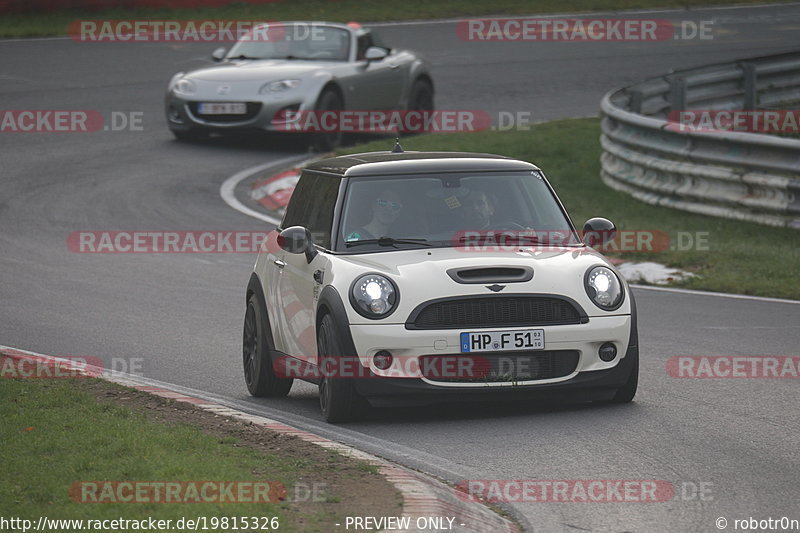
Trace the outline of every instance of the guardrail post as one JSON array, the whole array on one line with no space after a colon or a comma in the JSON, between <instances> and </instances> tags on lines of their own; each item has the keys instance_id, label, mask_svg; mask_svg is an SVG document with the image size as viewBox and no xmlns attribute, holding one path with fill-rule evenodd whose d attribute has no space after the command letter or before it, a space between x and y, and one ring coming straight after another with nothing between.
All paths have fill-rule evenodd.
<instances>
[{"instance_id":1,"label":"guardrail post","mask_svg":"<svg viewBox=\"0 0 800 533\"><path fill-rule=\"evenodd\" d=\"M756 110L756 68L754 64L750 63L740 63L739 66L743 73L743 86L744 102L743 109L748 110Z\"/></svg>"},{"instance_id":2,"label":"guardrail post","mask_svg":"<svg viewBox=\"0 0 800 533\"><path fill-rule=\"evenodd\" d=\"M629 109L633 112L639 114L642 112L643 95L642 91L638 90L629 90L630 97L629 104Z\"/></svg>"},{"instance_id":3,"label":"guardrail post","mask_svg":"<svg viewBox=\"0 0 800 533\"><path fill-rule=\"evenodd\" d=\"M671 111L676 112L682 111L686 109L686 79L679 77L675 77L670 80L670 101Z\"/></svg>"}]
</instances>

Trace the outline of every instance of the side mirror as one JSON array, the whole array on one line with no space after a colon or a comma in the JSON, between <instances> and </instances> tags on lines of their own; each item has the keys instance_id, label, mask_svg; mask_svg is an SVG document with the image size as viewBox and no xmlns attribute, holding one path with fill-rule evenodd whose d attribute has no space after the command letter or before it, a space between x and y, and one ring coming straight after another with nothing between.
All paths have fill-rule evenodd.
<instances>
[{"instance_id":1,"label":"side mirror","mask_svg":"<svg viewBox=\"0 0 800 533\"><path fill-rule=\"evenodd\" d=\"M226 49L223 47L221 47L214 50L211 55L212 59L216 62L221 62L224 58L226 53Z\"/></svg>"},{"instance_id":2,"label":"side mirror","mask_svg":"<svg viewBox=\"0 0 800 533\"><path fill-rule=\"evenodd\" d=\"M309 264L318 253L313 243L313 239L309 230L301 226L292 226L281 231L277 239L278 245L284 250L289 253L296 254L304 253Z\"/></svg>"},{"instance_id":3,"label":"side mirror","mask_svg":"<svg viewBox=\"0 0 800 533\"><path fill-rule=\"evenodd\" d=\"M372 46L367 49L365 53L365 59L368 61L372 61L381 60L388 56L388 52L385 48L374 46Z\"/></svg>"},{"instance_id":4,"label":"side mirror","mask_svg":"<svg viewBox=\"0 0 800 533\"><path fill-rule=\"evenodd\" d=\"M586 221L583 227L583 238L586 244L592 247L605 245L612 241L616 234L616 227L613 222L605 218L595 217Z\"/></svg>"}]
</instances>

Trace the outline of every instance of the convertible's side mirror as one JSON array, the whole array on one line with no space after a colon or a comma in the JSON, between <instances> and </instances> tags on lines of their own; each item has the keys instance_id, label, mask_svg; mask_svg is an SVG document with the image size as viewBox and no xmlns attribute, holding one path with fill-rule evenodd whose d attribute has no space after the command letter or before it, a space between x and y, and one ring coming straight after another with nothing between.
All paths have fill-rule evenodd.
<instances>
[{"instance_id":1,"label":"convertible's side mirror","mask_svg":"<svg viewBox=\"0 0 800 533\"><path fill-rule=\"evenodd\" d=\"M586 221L583 227L583 238L586 244L592 247L605 245L612 241L616 235L616 227L613 222L605 218L595 217Z\"/></svg>"},{"instance_id":2,"label":"convertible's side mirror","mask_svg":"<svg viewBox=\"0 0 800 533\"><path fill-rule=\"evenodd\" d=\"M368 61L372 61L381 60L388 56L388 50L382 47L372 46L367 49L365 53L365 59Z\"/></svg>"},{"instance_id":3,"label":"convertible's side mirror","mask_svg":"<svg viewBox=\"0 0 800 533\"><path fill-rule=\"evenodd\" d=\"M216 62L221 62L224 58L226 53L226 49L223 47L221 47L214 50L211 55L212 59Z\"/></svg>"},{"instance_id":4,"label":"convertible's side mirror","mask_svg":"<svg viewBox=\"0 0 800 533\"><path fill-rule=\"evenodd\" d=\"M304 253L309 264L318 253L314 245L311 233L307 228L300 226L292 226L281 231L277 239L279 246L288 253L297 254Z\"/></svg>"}]
</instances>

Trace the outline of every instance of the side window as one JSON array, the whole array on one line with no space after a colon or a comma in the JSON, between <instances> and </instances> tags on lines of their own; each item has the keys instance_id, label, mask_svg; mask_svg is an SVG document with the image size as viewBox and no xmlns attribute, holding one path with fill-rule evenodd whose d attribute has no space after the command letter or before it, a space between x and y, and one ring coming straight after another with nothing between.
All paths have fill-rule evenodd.
<instances>
[{"instance_id":1,"label":"side window","mask_svg":"<svg viewBox=\"0 0 800 533\"><path fill-rule=\"evenodd\" d=\"M388 46L384 43L379 34L374 31L370 31L372 42L371 46L378 46L384 48L389 52L391 51L391 47Z\"/></svg>"},{"instance_id":2,"label":"side window","mask_svg":"<svg viewBox=\"0 0 800 533\"><path fill-rule=\"evenodd\" d=\"M356 60L361 60L365 59L366 55L366 50L370 47L374 45L371 33L363 33L358 36L357 45L357 53Z\"/></svg>"},{"instance_id":3,"label":"side window","mask_svg":"<svg viewBox=\"0 0 800 533\"><path fill-rule=\"evenodd\" d=\"M340 182L339 178L308 173L304 173L299 180L281 224L282 229L292 226L304 226L311 231L314 243L326 249L330 249L331 233L335 205L337 200Z\"/></svg>"},{"instance_id":4,"label":"side window","mask_svg":"<svg viewBox=\"0 0 800 533\"><path fill-rule=\"evenodd\" d=\"M309 202L315 177L307 173L303 173L298 181L292 194L280 227L283 229L293 226L308 226L309 210Z\"/></svg>"}]
</instances>

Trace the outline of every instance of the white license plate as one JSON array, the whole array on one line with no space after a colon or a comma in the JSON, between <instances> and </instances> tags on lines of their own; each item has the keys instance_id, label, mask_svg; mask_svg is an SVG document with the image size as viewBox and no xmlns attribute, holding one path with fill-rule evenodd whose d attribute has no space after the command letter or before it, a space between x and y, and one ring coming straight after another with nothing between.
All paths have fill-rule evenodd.
<instances>
[{"instance_id":1,"label":"white license plate","mask_svg":"<svg viewBox=\"0 0 800 533\"><path fill-rule=\"evenodd\" d=\"M524 329L522 330L515 330L484 332L461 332L460 337L461 353L474 352L499 351L528 350L544 350L544 329Z\"/></svg>"},{"instance_id":2,"label":"white license plate","mask_svg":"<svg viewBox=\"0 0 800 533\"><path fill-rule=\"evenodd\" d=\"M200 103L198 106L198 111L200 114L211 115L242 115L247 113L246 103Z\"/></svg>"}]
</instances>

